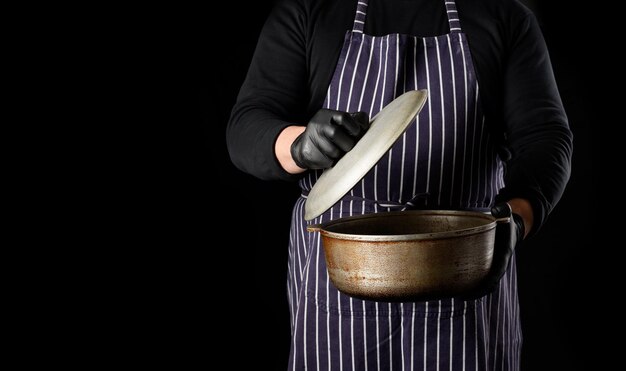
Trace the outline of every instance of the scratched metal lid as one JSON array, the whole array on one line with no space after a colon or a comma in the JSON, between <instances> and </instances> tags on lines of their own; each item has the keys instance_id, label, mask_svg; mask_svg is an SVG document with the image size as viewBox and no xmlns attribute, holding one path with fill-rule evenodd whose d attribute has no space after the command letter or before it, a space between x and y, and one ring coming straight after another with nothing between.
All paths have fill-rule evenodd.
<instances>
[{"instance_id":1,"label":"scratched metal lid","mask_svg":"<svg viewBox=\"0 0 626 371\"><path fill-rule=\"evenodd\" d=\"M427 99L427 90L415 90L404 93L391 102L371 120L370 127L363 137L359 140L352 150L348 152L331 168L325 170L311 190L305 204L305 220L312 220L327 211L355 186L376 164L406 130L412 121L422 109Z\"/></svg>"}]
</instances>

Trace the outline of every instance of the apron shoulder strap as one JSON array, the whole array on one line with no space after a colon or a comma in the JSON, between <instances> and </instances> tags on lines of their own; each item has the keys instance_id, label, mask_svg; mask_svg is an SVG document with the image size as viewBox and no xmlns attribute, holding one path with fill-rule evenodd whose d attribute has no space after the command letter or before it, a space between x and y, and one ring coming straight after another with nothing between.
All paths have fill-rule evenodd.
<instances>
[{"instance_id":1,"label":"apron shoulder strap","mask_svg":"<svg viewBox=\"0 0 626 371\"><path fill-rule=\"evenodd\" d=\"M455 0L444 0L446 9L449 26L451 33L458 33L462 32L462 30L456 6ZM363 33L364 31L364 27L367 14L368 0L357 0L357 5L352 32Z\"/></svg>"},{"instance_id":2,"label":"apron shoulder strap","mask_svg":"<svg viewBox=\"0 0 626 371\"><path fill-rule=\"evenodd\" d=\"M352 32L363 33L364 31L364 26L367 13L368 0L358 0L357 5L354 21L353 28Z\"/></svg>"},{"instance_id":3,"label":"apron shoulder strap","mask_svg":"<svg viewBox=\"0 0 626 371\"><path fill-rule=\"evenodd\" d=\"M462 32L461 26L458 13L456 6L455 0L445 0L445 4L448 20L450 31L450 33L458 33Z\"/></svg>"}]
</instances>

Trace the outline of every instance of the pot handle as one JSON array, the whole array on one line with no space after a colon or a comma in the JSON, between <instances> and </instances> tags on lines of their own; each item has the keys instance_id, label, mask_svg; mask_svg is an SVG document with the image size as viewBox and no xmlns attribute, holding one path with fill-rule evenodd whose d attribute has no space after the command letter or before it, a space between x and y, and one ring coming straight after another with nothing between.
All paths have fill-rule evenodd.
<instances>
[{"instance_id":1,"label":"pot handle","mask_svg":"<svg viewBox=\"0 0 626 371\"><path fill-rule=\"evenodd\" d=\"M499 218L495 219L495 222L498 223L510 223L511 219L511 217L505 217L503 218Z\"/></svg>"},{"instance_id":2,"label":"pot handle","mask_svg":"<svg viewBox=\"0 0 626 371\"><path fill-rule=\"evenodd\" d=\"M307 231L310 232L321 232L323 228L323 225L321 224L315 224L307 226Z\"/></svg>"}]
</instances>

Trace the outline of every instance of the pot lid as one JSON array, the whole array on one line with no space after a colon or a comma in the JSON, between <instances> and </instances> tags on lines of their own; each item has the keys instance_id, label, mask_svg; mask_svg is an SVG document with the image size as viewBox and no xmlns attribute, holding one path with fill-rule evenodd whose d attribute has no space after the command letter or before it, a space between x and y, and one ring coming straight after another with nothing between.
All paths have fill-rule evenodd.
<instances>
[{"instance_id":1,"label":"pot lid","mask_svg":"<svg viewBox=\"0 0 626 371\"><path fill-rule=\"evenodd\" d=\"M404 132L423 107L428 95L426 90L415 90L404 93L391 102L371 120L369 129L350 151L345 154L334 166L324 171L310 191L305 204L305 220L312 220L327 211L355 186L376 164Z\"/></svg>"}]
</instances>

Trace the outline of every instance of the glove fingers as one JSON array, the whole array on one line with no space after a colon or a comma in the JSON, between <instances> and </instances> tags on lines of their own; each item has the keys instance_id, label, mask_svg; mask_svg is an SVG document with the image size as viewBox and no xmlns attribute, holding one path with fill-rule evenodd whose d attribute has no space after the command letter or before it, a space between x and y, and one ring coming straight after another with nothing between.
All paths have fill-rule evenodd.
<instances>
[{"instance_id":1,"label":"glove fingers","mask_svg":"<svg viewBox=\"0 0 626 371\"><path fill-rule=\"evenodd\" d=\"M362 132L368 131L366 130L369 129L370 123L369 117L367 113L363 112L358 112L354 113L351 113L352 118L358 123L361 128Z\"/></svg>"},{"instance_id":2,"label":"glove fingers","mask_svg":"<svg viewBox=\"0 0 626 371\"><path fill-rule=\"evenodd\" d=\"M341 128L348 134L354 137L358 137L362 131L362 127L359 123L351 114L344 112L337 112L332 115L331 122L337 126Z\"/></svg>"},{"instance_id":3,"label":"glove fingers","mask_svg":"<svg viewBox=\"0 0 626 371\"><path fill-rule=\"evenodd\" d=\"M332 116L330 125L325 125L320 127L320 137L317 138L318 146L323 152L328 154L331 157L336 159L346 152L352 149L356 142L356 138L353 137L347 132L348 128L357 125L353 120L348 124L349 126L345 126L348 122L344 120L339 122L344 123L344 127L336 123L336 117L340 117L344 116L340 113Z\"/></svg>"},{"instance_id":4,"label":"glove fingers","mask_svg":"<svg viewBox=\"0 0 626 371\"><path fill-rule=\"evenodd\" d=\"M318 143L308 142L302 146L302 156L307 159L307 167L311 169L324 169L332 166L335 157L329 157L328 152L333 152L333 149L337 154L340 151L330 143ZM327 147L325 148L319 148L321 147Z\"/></svg>"},{"instance_id":5,"label":"glove fingers","mask_svg":"<svg viewBox=\"0 0 626 371\"><path fill-rule=\"evenodd\" d=\"M336 127L334 129L329 127L328 131L330 132L327 137L331 144L334 145L335 149L340 150L336 157L333 151L333 158L337 158L344 153L349 151L353 148L356 143L356 139L348 134L341 128Z\"/></svg>"},{"instance_id":6,"label":"glove fingers","mask_svg":"<svg viewBox=\"0 0 626 371\"><path fill-rule=\"evenodd\" d=\"M492 207L491 210L492 215L496 218L500 218L511 217L512 211L512 210L509 204L505 202L500 202Z\"/></svg>"},{"instance_id":7,"label":"glove fingers","mask_svg":"<svg viewBox=\"0 0 626 371\"><path fill-rule=\"evenodd\" d=\"M334 142L337 140L342 141L343 139L341 134L338 133L339 139L331 138L327 136L315 137L311 139L315 147L325 156L333 160L338 158L342 156L345 152ZM345 134L342 135L346 136Z\"/></svg>"}]
</instances>

